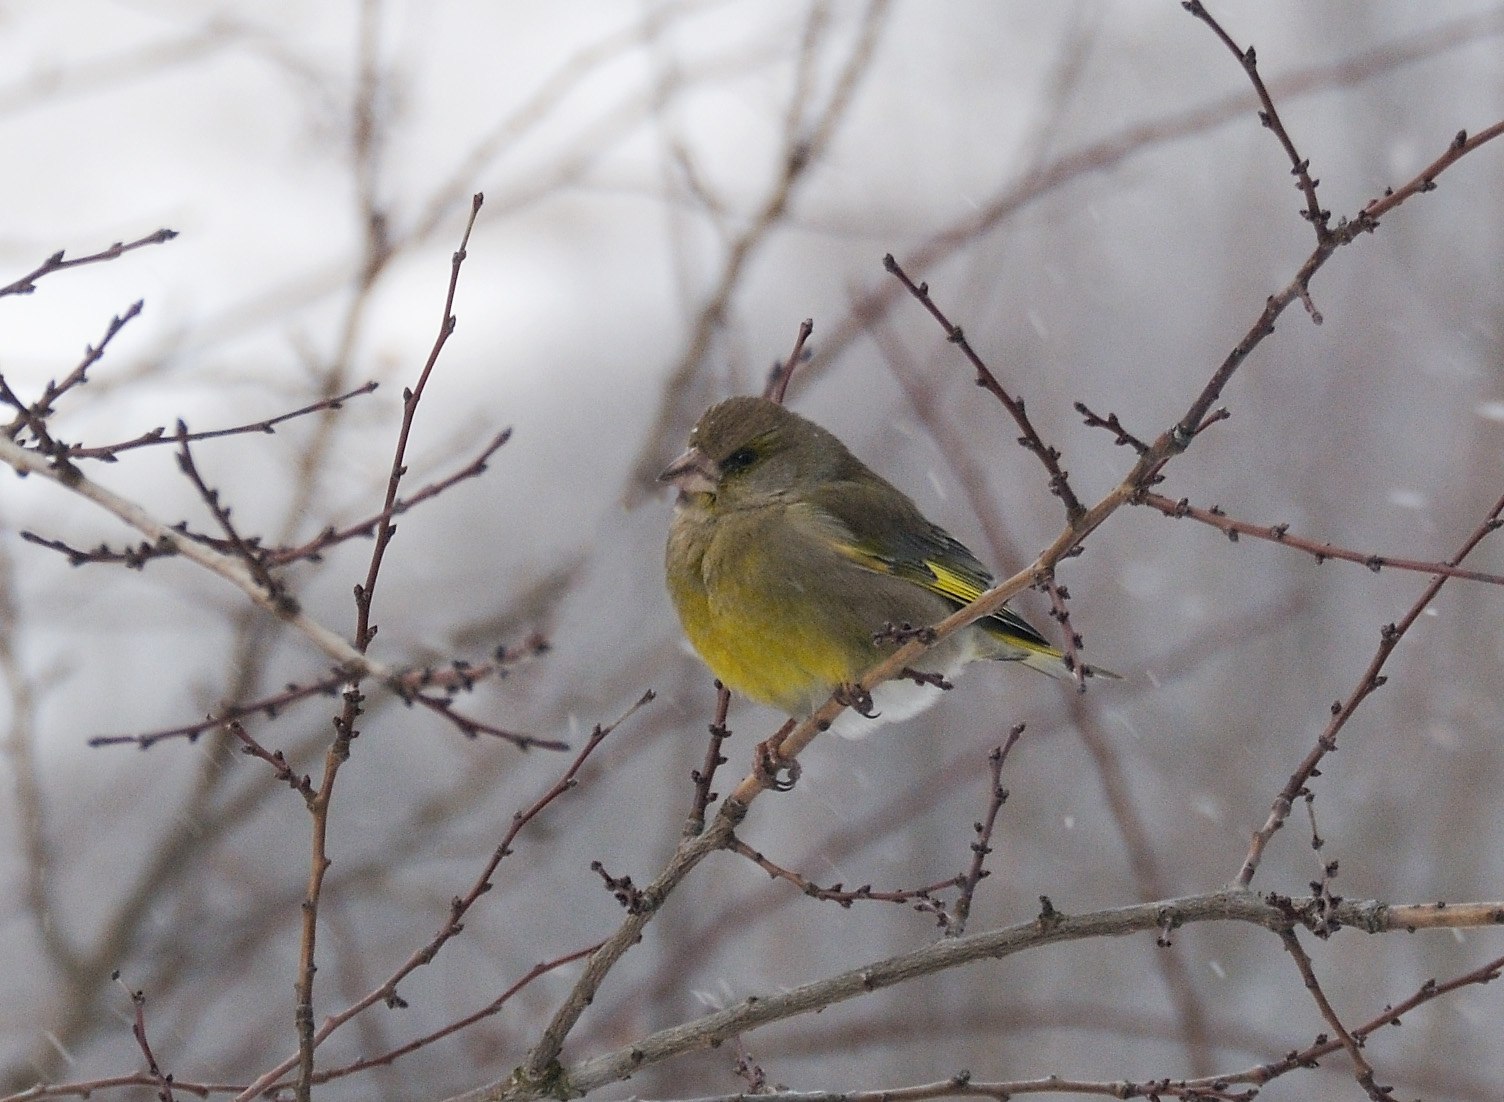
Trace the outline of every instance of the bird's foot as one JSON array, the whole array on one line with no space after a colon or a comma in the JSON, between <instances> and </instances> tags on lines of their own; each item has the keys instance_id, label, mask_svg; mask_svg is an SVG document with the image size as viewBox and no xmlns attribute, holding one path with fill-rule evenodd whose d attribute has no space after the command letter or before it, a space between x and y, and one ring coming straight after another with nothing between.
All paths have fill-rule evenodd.
<instances>
[{"instance_id":1,"label":"bird's foot","mask_svg":"<svg viewBox=\"0 0 1504 1102\"><path fill-rule=\"evenodd\" d=\"M937 672L927 672L916 670L910 667L904 667L897 676L913 681L918 684L932 686L947 692L955 686L943 676Z\"/></svg>"},{"instance_id":2,"label":"bird's foot","mask_svg":"<svg viewBox=\"0 0 1504 1102\"><path fill-rule=\"evenodd\" d=\"M782 744L797 722L790 718L773 736L754 747L754 776L771 791L785 792L791 790L797 782L802 772L802 768L796 758L784 758L780 752Z\"/></svg>"},{"instance_id":3,"label":"bird's foot","mask_svg":"<svg viewBox=\"0 0 1504 1102\"><path fill-rule=\"evenodd\" d=\"M833 694L834 700L867 718L877 718L880 714L875 710L871 693L856 683L846 683L837 687Z\"/></svg>"}]
</instances>

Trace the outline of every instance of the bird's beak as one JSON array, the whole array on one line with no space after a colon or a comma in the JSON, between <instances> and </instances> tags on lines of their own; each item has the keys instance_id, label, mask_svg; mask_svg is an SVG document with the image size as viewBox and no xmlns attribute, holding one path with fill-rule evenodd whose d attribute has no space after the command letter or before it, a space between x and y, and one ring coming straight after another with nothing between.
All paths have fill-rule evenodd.
<instances>
[{"instance_id":1,"label":"bird's beak","mask_svg":"<svg viewBox=\"0 0 1504 1102\"><path fill-rule=\"evenodd\" d=\"M697 447L690 447L657 476L658 481L672 484L684 494L715 492L719 484L721 473L719 466Z\"/></svg>"}]
</instances>

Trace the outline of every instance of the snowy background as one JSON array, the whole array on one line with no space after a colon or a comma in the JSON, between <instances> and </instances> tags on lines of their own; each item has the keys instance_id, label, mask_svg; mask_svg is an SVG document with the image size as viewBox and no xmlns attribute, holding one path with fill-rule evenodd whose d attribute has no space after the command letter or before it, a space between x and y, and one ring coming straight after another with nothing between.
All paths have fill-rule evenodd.
<instances>
[{"instance_id":1,"label":"snowy background","mask_svg":"<svg viewBox=\"0 0 1504 1102\"><path fill-rule=\"evenodd\" d=\"M246 530L288 543L379 510L402 402L433 341L471 193L486 195L454 304L459 322L417 415L410 486L456 471L502 426L515 431L486 473L403 518L377 593L375 656L392 665L485 654L541 631L551 651L465 702L493 723L575 743L652 687L660 696L607 740L573 792L533 825L460 936L401 989L409 1009L373 1009L319 1051L327 1067L383 1052L485 1005L535 965L606 937L621 912L588 863L647 882L677 842L715 698L708 676L681 643L659 572L669 496L646 483L709 401L759 387L809 316L813 358L789 396L1004 574L1028 562L1063 522L1040 467L935 323L881 268L891 251L934 295L1029 411L1089 502L1118 483L1132 457L1072 412L1078 399L1150 439L1169 427L1313 246L1288 166L1234 57L1177 3L334 3L0 2L0 284L61 249L80 255L169 226L177 240L40 281L35 294L0 299L0 374L29 401L137 298L146 304L53 422L64 439L107 443L183 418L195 431L260 419L377 378L383 387L335 416L199 446L194 454ZM182 1080L244 1083L293 1050L292 989L309 842L302 800L216 741L89 749L89 737L162 729L323 674L328 662L217 579L181 561L76 568L17 533L124 547L131 533L49 482L0 475L0 653L6 794L0 816L0 1091L135 1071L126 986L145 991L153 1048ZM976 669L926 715L861 742L816 740L796 790L758 803L745 838L820 883L913 888L965 868L990 747L1024 721L973 930L1031 919L1043 893L1068 912L1216 889L1232 879L1274 796L1427 576L1327 561L1141 509L1120 511L1061 572L1088 657L1128 676L1082 697L1021 669ZM1357 550L1428 560L1450 557L1504 491L1504 146L1479 149L1332 261L1311 286L1323 325L1292 308L1223 395L1232 414L1170 468L1164 494ZM951 1076L1143 1078L1239 1070L1304 1046L1326 1028L1274 937L1208 925L1175 938L1083 943L927 979L747 1037L769 1080L808 1090L894 1087ZM1503 897L1504 588L1452 582L1405 640L1313 787L1339 894L1399 902ZM1292 137L1338 217L1411 178L1453 139L1504 118L1504 7L1464 2L1224 2L1212 9L1257 58ZM375 698L342 780L331 831L316 1019L347 1006L432 935L512 820L565 766ZM611 978L565 1052L576 1059L743 997L860 965L935 938L934 920L902 905L822 905L728 853L705 863ZM1498 986L1462 990L1369 1044L1382 1081L1435 1100L1499 1095ZM474 1028L320 1096L436 1098L507 1074L574 975L563 968ZM1318 973L1348 1024L1502 952L1496 933L1337 938L1314 949ZM165 448L89 472L168 522L213 523ZM311 615L348 635L370 545L360 540L287 577ZM731 1051L681 1059L602 1096L734 1093ZM1320 873L1303 807L1274 841L1254 888L1300 894ZM317 770L334 706L322 700L254 724L257 737ZM739 777L777 717L737 702L727 772ZM1356 1092L1340 1054L1261 1097ZM1497 536L1469 565L1504 573ZM1048 625L1045 598L1027 593L1016 607Z\"/></svg>"}]
</instances>

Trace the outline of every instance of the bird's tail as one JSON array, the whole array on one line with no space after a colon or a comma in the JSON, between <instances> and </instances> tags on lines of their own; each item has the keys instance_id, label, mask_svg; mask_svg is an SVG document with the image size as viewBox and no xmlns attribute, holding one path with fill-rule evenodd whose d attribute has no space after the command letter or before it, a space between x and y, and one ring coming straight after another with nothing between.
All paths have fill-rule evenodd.
<instances>
[{"instance_id":1,"label":"bird's tail","mask_svg":"<svg viewBox=\"0 0 1504 1102\"><path fill-rule=\"evenodd\" d=\"M1024 665L1060 681L1074 681L1076 677L1075 669L1068 664L1063 653L1055 648L1049 647L1037 650L1030 648L1015 658ZM1084 664L1085 677L1115 680L1122 680L1122 675L1102 667Z\"/></svg>"},{"instance_id":2,"label":"bird's tail","mask_svg":"<svg viewBox=\"0 0 1504 1102\"><path fill-rule=\"evenodd\" d=\"M990 640L990 645L984 652L986 656L1005 661L1018 661L1030 668L1062 681L1076 680L1076 671L1060 649L1050 644L1048 640L1010 608L1004 608L977 623L984 637ZM1121 675L1107 669L1083 664L1086 678L1098 677L1121 681Z\"/></svg>"}]
</instances>

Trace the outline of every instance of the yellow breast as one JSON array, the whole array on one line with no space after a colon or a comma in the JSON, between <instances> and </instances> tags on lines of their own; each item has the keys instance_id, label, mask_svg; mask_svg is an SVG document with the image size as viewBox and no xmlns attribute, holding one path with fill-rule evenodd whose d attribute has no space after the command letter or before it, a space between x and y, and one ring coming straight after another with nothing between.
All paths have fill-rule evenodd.
<instances>
[{"instance_id":1,"label":"yellow breast","mask_svg":"<svg viewBox=\"0 0 1504 1102\"><path fill-rule=\"evenodd\" d=\"M871 658L870 651L820 629L818 617L810 616L809 595L787 566L784 542L770 537L769 526L778 524L777 516L718 518L691 507L682 507L671 529L666 560L668 590L690 642L716 677L731 690L792 715L803 715L825 700L838 685L854 680Z\"/></svg>"}]
</instances>

